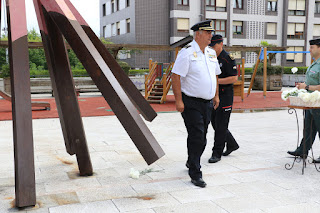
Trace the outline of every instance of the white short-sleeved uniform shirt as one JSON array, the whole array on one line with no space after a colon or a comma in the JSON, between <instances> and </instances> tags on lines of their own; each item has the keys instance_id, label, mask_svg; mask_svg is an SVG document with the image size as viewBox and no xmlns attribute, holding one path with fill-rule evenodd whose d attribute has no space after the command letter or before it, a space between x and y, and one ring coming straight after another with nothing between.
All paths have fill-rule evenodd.
<instances>
[{"instance_id":1,"label":"white short-sleeved uniform shirt","mask_svg":"<svg viewBox=\"0 0 320 213\"><path fill-rule=\"evenodd\" d=\"M180 76L181 84L181 91L188 96L200 98L208 100L212 99L215 95L216 89L216 81L217 83L216 75L222 74L221 73L216 53L212 48L206 47L204 53L201 50L197 42L194 39L190 44L190 46L182 49L179 53L175 62L172 72Z\"/></svg>"}]
</instances>

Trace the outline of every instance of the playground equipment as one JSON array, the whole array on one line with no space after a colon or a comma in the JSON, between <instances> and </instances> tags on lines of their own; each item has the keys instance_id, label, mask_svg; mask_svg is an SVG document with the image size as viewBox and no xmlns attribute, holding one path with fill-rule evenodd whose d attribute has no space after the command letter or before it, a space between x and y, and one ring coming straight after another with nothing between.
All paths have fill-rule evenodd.
<instances>
[{"instance_id":1,"label":"playground equipment","mask_svg":"<svg viewBox=\"0 0 320 213\"><path fill-rule=\"evenodd\" d=\"M150 103L158 103L162 104L166 101L166 97L168 93L171 86L171 81L172 71L171 73L174 63L174 62L170 63L162 64L164 63L153 62L152 59L149 59L149 74L145 76L145 99ZM167 65L167 67L164 71L164 65Z\"/></svg>"},{"instance_id":2,"label":"playground equipment","mask_svg":"<svg viewBox=\"0 0 320 213\"><path fill-rule=\"evenodd\" d=\"M147 163L151 164L164 155L163 150L139 115L138 110L146 120L151 121L156 117L156 113L147 102L102 43L69 0L33 0L34 3L43 43L54 93L67 152L71 155L76 154L80 175L85 176L93 174L91 162L73 80L66 49L65 38L110 106ZM10 68L11 76L14 147L15 175L15 191L16 195L15 204L18 207L34 206L36 203L34 157L32 127L30 83L26 19L25 0L6 0L7 13Z\"/></svg>"},{"instance_id":3,"label":"playground equipment","mask_svg":"<svg viewBox=\"0 0 320 213\"><path fill-rule=\"evenodd\" d=\"M252 77L248 91L247 96L249 96L251 91L256 74L258 67L258 66L263 59L263 66L264 64L263 71L263 93L264 97L266 97L267 81L267 55L270 53L311 53L308 51L269 51L268 52L267 47L261 47L260 52L259 52L257 61L255 65L254 71Z\"/></svg>"},{"instance_id":4,"label":"playground equipment","mask_svg":"<svg viewBox=\"0 0 320 213\"><path fill-rule=\"evenodd\" d=\"M244 100L244 91L245 75L245 58L242 58L241 61L241 66L239 65L237 65L238 74L238 78L241 78L236 82L235 82L233 86L234 88L234 96L240 96L242 101ZM241 73L240 71L241 68Z\"/></svg>"}]
</instances>

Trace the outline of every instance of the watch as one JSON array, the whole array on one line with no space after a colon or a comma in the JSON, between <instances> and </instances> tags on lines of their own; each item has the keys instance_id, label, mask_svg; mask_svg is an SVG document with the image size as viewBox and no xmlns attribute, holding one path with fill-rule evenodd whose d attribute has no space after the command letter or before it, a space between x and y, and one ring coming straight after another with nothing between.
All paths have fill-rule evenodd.
<instances>
[{"instance_id":1,"label":"watch","mask_svg":"<svg viewBox=\"0 0 320 213\"><path fill-rule=\"evenodd\" d=\"M309 91L309 85L306 85L305 89L308 91Z\"/></svg>"}]
</instances>

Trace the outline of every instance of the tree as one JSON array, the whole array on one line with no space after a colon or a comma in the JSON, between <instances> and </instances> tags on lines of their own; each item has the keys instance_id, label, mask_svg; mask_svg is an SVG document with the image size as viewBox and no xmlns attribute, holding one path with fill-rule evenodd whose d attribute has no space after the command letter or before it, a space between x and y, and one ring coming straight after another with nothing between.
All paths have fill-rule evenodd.
<instances>
[{"instance_id":1,"label":"tree","mask_svg":"<svg viewBox=\"0 0 320 213\"><path fill-rule=\"evenodd\" d=\"M262 47L267 47L267 49L270 47L276 47L276 45L272 44L270 44L266 41L260 41L262 42L258 45ZM277 53L269 53L268 56L268 63L271 65L272 60L275 58L276 54Z\"/></svg>"}]
</instances>

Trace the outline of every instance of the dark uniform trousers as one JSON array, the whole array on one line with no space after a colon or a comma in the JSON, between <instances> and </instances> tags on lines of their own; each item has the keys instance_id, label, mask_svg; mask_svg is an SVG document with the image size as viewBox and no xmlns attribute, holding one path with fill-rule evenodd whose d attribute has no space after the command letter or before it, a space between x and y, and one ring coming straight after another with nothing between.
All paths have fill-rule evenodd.
<instances>
[{"instance_id":1,"label":"dark uniform trousers","mask_svg":"<svg viewBox=\"0 0 320 213\"><path fill-rule=\"evenodd\" d=\"M182 93L182 98L184 105L184 111L181 113L188 133L187 144L188 154L189 172L189 176L194 179L202 178L202 175L200 161L201 156L205 148L207 141L206 137L208 126L210 122L211 118L211 114L213 109L213 104L212 100L206 100L198 98L190 97Z\"/></svg>"},{"instance_id":2,"label":"dark uniform trousers","mask_svg":"<svg viewBox=\"0 0 320 213\"><path fill-rule=\"evenodd\" d=\"M229 122L231 111L232 113L233 97L233 85L229 85L227 86L220 86L219 89L219 93L220 103L218 108L212 112L211 120L214 131L215 129L214 143L213 150L212 148L213 153L212 155L217 157L220 158L223 152L225 146L225 142L227 142L227 149L232 149L238 147L238 145L236 141L229 130L228 129Z\"/></svg>"},{"instance_id":3,"label":"dark uniform trousers","mask_svg":"<svg viewBox=\"0 0 320 213\"><path fill-rule=\"evenodd\" d=\"M304 128L304 137L302 140L300 145L297 150L300 153L304 153L306 154L310 150L315 139L317 133L319 133L320 135L320 109L311 109L305 111ZM303 152L304 148L303 145L303 141L305 141L305 152Z\"/></svg>"}]
</instances>

